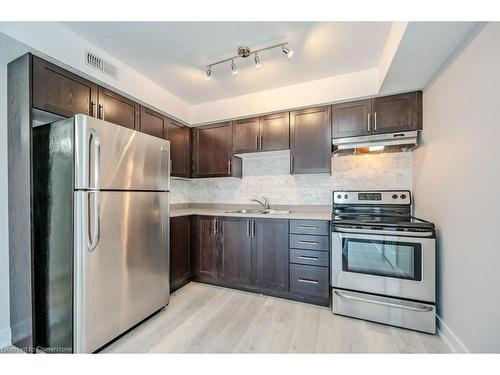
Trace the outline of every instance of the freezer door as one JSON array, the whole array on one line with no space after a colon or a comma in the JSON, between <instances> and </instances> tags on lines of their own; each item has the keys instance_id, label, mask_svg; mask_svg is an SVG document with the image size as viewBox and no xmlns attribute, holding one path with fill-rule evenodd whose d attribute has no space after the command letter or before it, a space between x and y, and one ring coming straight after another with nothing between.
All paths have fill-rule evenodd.
<instances>
[{"instance_id":1,"label":"freezer door","mask_svg":"<svg viewBox=\"0 0 500 375\"><path fill-rule=\"evenodd\" d=\"M156 311L169 303L169 239L168 192L161 192L75 191L75 197L74 318L74 352L85 353L93 352Z\"/></svg>"},{"instance_id":2,"label":"freezer door","mask_svg":"<svg viewBox=\"0 0 500 375\"><path fill-rule=\"evenodd\" d=\"M76 115L74 119L75 133L75 189L133 190L146 191L169 191L170 142L120 126L84 115Z\"/></svg>"}]
</instances>

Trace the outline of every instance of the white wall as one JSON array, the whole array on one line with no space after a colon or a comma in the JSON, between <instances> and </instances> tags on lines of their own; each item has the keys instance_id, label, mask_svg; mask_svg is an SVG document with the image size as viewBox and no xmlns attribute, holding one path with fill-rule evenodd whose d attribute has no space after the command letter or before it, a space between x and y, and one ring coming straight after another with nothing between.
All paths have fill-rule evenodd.
<instances>
[{"instance_id":1,"label":"white wall","mask_svg":"<svg viewBox=\"0 0 500 375\"><path fill-rule=\"evenodd\" d=\"M184 122L190 123L190 106L179 98L144 76L87 41L78 35L65 28L56 22L0 22L0 32L28 46L30 51L57 63L69 70L99 83L103 86L110 88L143 104L147 104ZM85 48L108 60L118 67L118 79L112 78L85 64Z\"/></svg>"},{"instance_id":2,"label":"white wall","mask_svg":"<svg viewBox=\"0 0 500 375\"><path fill-rule=\"evenodd\" d=\"M424 92L424 120L423 145L413 153L414 176L413 180L416 198L416 215L436 223L438 230L438 313L442 321L441 328L444 334L458 351L485 352L500 352L500 248L498 237L500 226L499 214L500 208L500 90L500 23L490 23L480 30Z\"/></svg>"},{"instance_id":3,"label":"white wall","mask_svg":"<svg viewBox=\"0 0 500 375\"><path fill-rule=\"evenodd\" d=\"M0 62L0 348L10 344L10 335L9 288L8 236L8 202L7 159L7 68L5 63Z\"/></svg>"},{"instance_id":4,"label":"white wall","mask_svg":"<svg viewBox=\"0 0 500 375\"><path fill-rule=\"evenodd\" d=\"M379 84L378 80L379 70L375 68L351 73L287 86L205 103L191 106L191 123L196 125L205 123L280 111L309 106L348 100L354 98L373 96L378 93Z\"/></svg>"},{"instance_id":5,"label":"white wall","mask_svg":"<svg viewBox=\"0 0 500 375\"><path fill-rule=\"evenodd\" d=\"M176 181L172 184L173 196L172 203L216 203L251 204L250 200L262 196L269 197L271 204L302 205L331 205L332 199L332 190L337 189L411 189L412 183L411 153L397 153L393 154L384 154L336 157L332 159L332 175L290 175L289 155L268 157L258 156L243 159L243 178L222 178L198 179L187 181Z\"/></svg>"}]
</instances>

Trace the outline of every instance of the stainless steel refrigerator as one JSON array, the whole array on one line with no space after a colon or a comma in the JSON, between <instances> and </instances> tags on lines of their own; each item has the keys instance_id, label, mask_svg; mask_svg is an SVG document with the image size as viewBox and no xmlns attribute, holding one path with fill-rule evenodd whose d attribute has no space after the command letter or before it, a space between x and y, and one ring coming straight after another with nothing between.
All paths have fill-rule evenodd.
<instances>
[{"instance_id":1,"label":"stainless steel refrigerator","mask_svg":"<svg viewBox=\"0 0 500 375\"><path fill-rule=\"evenodd\" d=\"M169 303L169 180L170 149L167 141L84 115L75 117L36 127L33 131L33 190L35 293L35 344L44 352L92 353Z\"/></svg>"}]
</instances>

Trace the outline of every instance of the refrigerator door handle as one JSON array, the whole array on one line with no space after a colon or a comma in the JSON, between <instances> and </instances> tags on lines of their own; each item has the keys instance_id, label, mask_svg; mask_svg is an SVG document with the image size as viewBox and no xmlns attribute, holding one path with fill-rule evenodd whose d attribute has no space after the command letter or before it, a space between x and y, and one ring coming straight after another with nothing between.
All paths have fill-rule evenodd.
<instances>
[{"instance_id":1,"label":"refrigerator door handle","mask_svg":"<svg viewBox=\"0 0 500 375\"><path fill-rule=\"evenodd\" d=\"M94 146L93 164L94 184L94 190L88 192L88 213L92 212L92 216L89 215L88 219L89 243L88 248L90 252L93 252L97 246L100 240L101 225L100 220L100 194L99 190L100 184L100 154L101 156L100 147L100 139L95 129L91 128L89 129L90 137L90 142L92 142ZM93 194L93 208L90 207L90 199ZM91 219L93 223L89 223ZM92 227L92 233L90 232Z\"/></svg>"},{"instance_id":2,"label":"refrigerator door handle","mask_svg":"<svg viewBox=\"0 0 500 375\"><path fill-rule=\"evenodd\" d=\"M90 140L88 140L94 144L94 162L93 166L94 178L94 189L99 189L100 183L100 139L97 135L97 133L95 129L91 128L92 129L89 129L90 136ZM90 159L89 161L89 166L90 164ZM89 182L90 180L90 175L89 177ZM90 168L89 171L90 173Z\"/></svg>"},{"instance_id":3,"label":"refrigerator door handle","mask_svg":"<svg viewBox=\"0 0 500 375\"><path fill-rule=\"evenodd\" d=\"M100 210L100 191L88 191L88 213L92 212L93 215L87 214L88 238L88 248L89 252L93 252L97 246L100 240L101 233ZM92 195L94 196L92 210L91 207L90 200ZM89 221L92 216L92 222Z\"/></svg>"}]
</instances>

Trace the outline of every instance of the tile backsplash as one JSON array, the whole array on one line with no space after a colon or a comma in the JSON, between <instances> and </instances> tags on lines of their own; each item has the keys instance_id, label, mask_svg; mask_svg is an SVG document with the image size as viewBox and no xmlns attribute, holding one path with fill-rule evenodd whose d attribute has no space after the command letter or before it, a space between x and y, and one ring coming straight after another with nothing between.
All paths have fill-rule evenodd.
<instances>
[{"instance_id":1,"label":"tile backsplash","mask_svg":"<svg viewBox=\"0 0 500 375\"><path fill-rule=\"evenodd\" d=\"M173 179L171 203L223 203L248 204L252 198L269 197L271 204L330 205L332 198L332 190L339 189L412 189L412 160L410 152L394 153L337 157L332 159L332 175L290 175L289 154L261 155L246 156L243 162L243 179L219 178L180 180Z\"/></svg>"}]
</instances>

